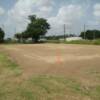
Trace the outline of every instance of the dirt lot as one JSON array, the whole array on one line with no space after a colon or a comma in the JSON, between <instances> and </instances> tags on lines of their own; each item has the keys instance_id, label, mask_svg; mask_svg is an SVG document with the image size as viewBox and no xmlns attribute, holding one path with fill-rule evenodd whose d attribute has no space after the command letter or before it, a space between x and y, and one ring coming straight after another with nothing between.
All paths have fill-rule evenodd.
<instances>
[{"instance_id":1,"label":"dirt lot","mask_svg":"<svg viewBox=\"0 0 100 100\"><path fill-rule=\"evenodd\" d=\"M32 45L1 45L0 48L0 100L100 100L100 46L84 45L76 45L56 44L34 44Z\"/></svg>"},{"instance_id":2,"label":"dirt lot","mask_svg":"<svg viewBox=\"0 0 100 100\"><path fill-rule=\"evenodd\" d=\"M49 74L52 75L62 75L67 76L65 75L76 76L81 77L83 74L84 73L91 69L92 70L93 70L100 67L100 46L96 46L82 45L74 45L56 44L34 44L32 45L10 45L2 46L3 50L7 52L7 54L21 66L23 70L23 76L26 77L27 77L34 74L39 75Z\"/></svg>"}]
</instances>

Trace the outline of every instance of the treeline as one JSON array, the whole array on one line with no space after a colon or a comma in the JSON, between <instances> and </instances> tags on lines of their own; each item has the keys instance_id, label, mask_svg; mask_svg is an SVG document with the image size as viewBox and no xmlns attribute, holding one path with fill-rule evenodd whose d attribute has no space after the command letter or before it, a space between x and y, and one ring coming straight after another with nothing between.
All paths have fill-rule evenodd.
<instances>
[{"instance_id":1,"label":"treeline","mask_svg":"<svg viewBox=\"0 0 100 100\"><path fill-rule=\"evenodd\" d=\"M88 30L85 32L81 32L80 37L83 37L81 38L91 40L96 39L100 39L100 30Z\"/></svg>"},{"instance_id":2,"label":"treeline","mask_svg":"<svg viewBox=\"0 0 100 100\"><path fill-rule=\"evenodd\" d=\"M96 39L100 39L100 30L88 30L84 32L79 33L81 34L79 35L72 34L64 35L58 35L48 36L44 37L49 40L57 40L66 38L71 37L81 37L83 39L92 40Z\"/></svg>"},{"instance_id":3,"label":"treeline","mask_svg":"<svg viewBox=\"0 0 100 100\"><path fill-rule=\"evenodd\" d=\"M32 15L28 17L30 21L30 22L27 27L25 31L20 33L16 33L14 36L18 41L19 42L25 42L29 39L33 40L31 41L33 42L37 42L41 39L45 39L44 38L47 40L56 40L63 39L69 37L77 37L77 35L73 34L54 35L48 36L46 34L47 32L50 28L50 26L46 19L42 18L39 18L34 15ZM81 32L79 36L80 37L82 37L84 39L91 40L96 39L100 39L100 30L88 30L84 32ZM5 33L1 27L0 29L0 43L3 43L4 41ZM8 40L6 39L8 41L12 41L12 40L10 37Z\"/></svg>"}]
</instances>

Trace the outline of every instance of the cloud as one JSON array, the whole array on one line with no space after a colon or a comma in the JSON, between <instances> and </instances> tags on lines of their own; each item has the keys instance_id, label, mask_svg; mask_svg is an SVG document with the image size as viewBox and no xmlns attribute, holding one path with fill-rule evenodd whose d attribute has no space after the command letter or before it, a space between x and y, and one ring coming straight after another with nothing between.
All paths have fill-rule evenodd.
<instances>
[{"instance_id":1,"label":"cloud","mask_svg":"<svg viewBox=\"0 0 100 100\"><path fill-rule=\"evenodd\" d=\"M50 15L52 11L53 10L54 0L40 0L37 2L37 6L38 10L36 14L40 17L48 18Z\"/></svg>"},{"instance_id":2,"label":"cloud","mask_svg":"<svg viewBox=\"0 0 100 100\"><path fill-rule=\"evenodd\" d=\"M37 0L18 0L18 1L15 5L8 13L10 17L13 17L11 18L17 20L15 21L20 21L24 18L32 14L36 14L34 13L39 14L40 12L44 14L41 15L45 14L43 15L47 15L47 12L51 11L52 7L51 4L51 0L39 0L36 2L32 2Z\"/></svg>"},{"instance_id":3,"label":"cloud","mask_svg":"<svg viewBox=\"0 0 100 100\"><path fill-rule=\"evenodd\" d=\"M0 16L4 14L5 12L5 11L1 6L0 8Z\"/></svg>"},{"instance_id":4,"label":"cloud","mask_svg":"<svg viewBox=\"0 0 100 100\"><path fill-rule=\"evenodd\" d=\"M80 21L80 17L81 19L83 15L83 11L81 6L79 5L68 5L62 6L62 7L58 9L58 14L57 12L56 16L50 16L50 15L53 11L52 12L53 8L54 2L53 0L38 0L38 2L32 2L32 0L18 0L14 6L13 8L8 11L8 17L6 23L5 23L7 28L6 31L14 34L15 30L17 32L21 32L25 30L29 21L28 21L27 17L32 14L36 14L38 17L42 17L47 18L49 23L50 23L51 27L51 29L48 33L50 34L55 33L53 34L58 34L63 32L63 24L66 24L67 25L67 30L69 30L68 28L69 28L75 25L76 22Z\"/></svg>"},{"instance_id":5,"label":"cloud","mask_svg":"<svg viewBox=\"0 0 100 100\"><path fill-rule=\"evenodd\" d=\"M77 21L77 24L80 20L80 17L81 19L83 15L83 11L81 6L79 5L69 5L67 6L62 6L59 10L56 16L54 17L49 18L48 20L49 22L52 26L52 28L50 32L48 33L52 33L55 32L57 34L61 34L63 31L63 25L66 24L67 26L67 28L68 32L71 26L72 28L72 25L76 24Z\"/></svg>"},{"instance_id":6,"label":"cloud","mask_svg":"<svg viewBox=\"0 0 100 100\"><path fill-rule=\"evenodd\" d=\"M98 29L97 25L98 27L100 23L100 3L96 4L98 3L94 4L92 13L93 17L93 19L88 21L88 24L91 26L95 26L95 29L97 27Z\"/></svg>"},{"instance_id":7,"label":"cloud","mask_svg":"<svg viewBox=\"0 0 100 100\"><path fill-rule=\"evenodd\" d=\"M9 10L7 14L8 18L7 16L7 20L5 24L6 28L6 31L9 35L11 32L11 35L13 35L16 29L16 32L21 32L26 29L28 22L29 24L28 16L34 14L35 14L39 17L42 17L47 18L49 15L52 9L52 4L53 0L17 0L17 1L13 7L11 7L13 8Z\"/></svg>"},{"instance_id":8,"label":"cloud","mask_svg":"<svg viewBox=\"0 0 100 100\"><path fill-rule=\"evenodd\" d=\"M94 14L96 17L100 17L100 4L95 4L94 7Z\"/></svg>"},{"instance_id":9,"label":"cloud","mask_svg":"<svg viewBox=\"0 0 100 100\"><path fill-rule=\"evenodd\" d=\"M16 30L16 32L20 32L24 30L25 30L25 29L27 25L28 21L27 17L31 14L33 13L32 10L34 2L31 0L18 0L14 6L13 5L12 9L9 10L7 14L8 14L7 20L5 24L6 28L6 31L10 33L7 33L13 35Z\"/></svg>"}]
</instances>

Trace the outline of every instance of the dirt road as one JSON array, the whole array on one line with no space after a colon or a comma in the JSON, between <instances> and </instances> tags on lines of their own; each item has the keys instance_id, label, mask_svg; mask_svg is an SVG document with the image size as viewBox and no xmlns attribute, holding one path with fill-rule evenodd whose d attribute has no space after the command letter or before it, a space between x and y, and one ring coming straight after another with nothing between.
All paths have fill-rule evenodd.
<instances>
[{"instance_id":1,"label":"dirt road","mask_svg":"<svg viewBox=\"0 0 100 100\"><path fill-rule=\"evenodd\" d=\"M93 69L97 68L97 70L100 66L100 46L96 46L82 45L75 45L57 44L35 44L31 45L8 45L2 46L3 50L7 52L7 54L21 66L23 70L23 75L26 77L30 75L36 74L37 75L43 74L62 75L72 75L81 76L83 72L84 73L91 69L91 70L95 70Z\"/></svg>"}]
</instances>

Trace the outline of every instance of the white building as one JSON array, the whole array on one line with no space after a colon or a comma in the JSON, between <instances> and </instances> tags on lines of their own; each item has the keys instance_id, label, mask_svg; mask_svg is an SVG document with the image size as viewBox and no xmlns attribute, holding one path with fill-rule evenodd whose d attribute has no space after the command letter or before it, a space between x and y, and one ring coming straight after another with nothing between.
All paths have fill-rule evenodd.
<instances>
[{"instance_id":1,"label":"white building","mask_svg":"<svg viewBox=\"0 0 100 100\"><path fill-rule=\"evenodd\" d=\"M80 37L69 37L65 39L67 40L65 41L70 41L68 42L72 41L81 40L83 39Z\"/></svg>"}]
</instances>

